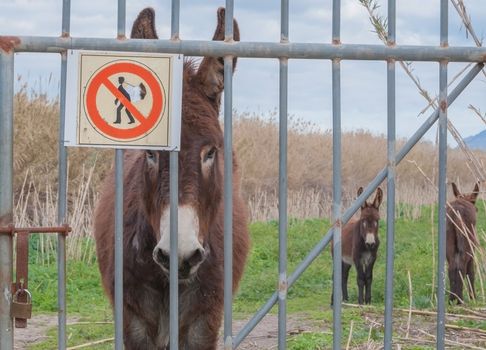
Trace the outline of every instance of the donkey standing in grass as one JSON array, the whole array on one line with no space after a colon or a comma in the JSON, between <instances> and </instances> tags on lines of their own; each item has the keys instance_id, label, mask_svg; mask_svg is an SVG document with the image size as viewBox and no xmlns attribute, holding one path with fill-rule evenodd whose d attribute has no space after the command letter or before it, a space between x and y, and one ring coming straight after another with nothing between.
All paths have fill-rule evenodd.
<instances>
[{"instance_id":1,"label":"donkey standing in grass","mask_svg":"<svg viewBox=\"0 0 486 350\"><path fill-rule=\"evenodd\" d=\"M183 83L181 145L179 156L178 252L179 264L179 345L182 350L216 350L223 309L223 175L224 159L223 134L218 119L224 79L223 58L205 57L197 68L191 61L184 64ZM169 345L169 257L170 253L169 236L169 152L146 151L126 151L124 162L124 283L124 342L126 350L167 350ZM104 288L112 303L114 295L114 175L113 170L106 179L95 213L94 226L97 254ZM237 288L242 275L249 247L246 209L239 187L239 178L236 159L233 157L233 291ZM157 39L154 27L154 11L149 8L141 11L133 26L131 38ZM213 40L223 40L225 11L221 7L218 11L218 22ZM234 38L239 41L239 29L235 20L234 25Z\"/></svg>"},{"instance_id":2,"label":"donkey standing in grass","mask_svg":"<svg viewBox=\"0 0 486 350\"><path fill-rule=\"evenodd\" d=\"M478 240L476 234L476 214L477 210L475 203L479 193L479 182L476 183L472 193L466 194L461 194L455 183L452 183L453 192L456 199L448 204L447 211L446 238L446 255L448 263L448 272L450 284L449 302L463 303L463 281L465 282L471 298L475 299L474 282L475 277L474 266L474 249L478 244Z\"/></svg>"},{"instance_id":3,"label":"donkey standing in grass","mask_svg":"<svg viewBox=\"0 0 486 350\"><path fill-rule=\"evenodd\" d=\"M371 304L371 288L373 267L377 257L377 252L379 245L378 231L380 215L379 214L379 207L382 201L383 193L381 188L378 188L374 199L370 205L366 200L361 207L360 219L348 222L342 229L342 290L343 300L348 301L348 295L347 284L350 269L353 264L356 268L357 273L358 295L358 303L363 305L363 301L367 304ZM358 198L362 193L364 188L360 187L357 192ZM363 291L365 288L365 295L363 299Z\"/></svg>"}]
</instances>

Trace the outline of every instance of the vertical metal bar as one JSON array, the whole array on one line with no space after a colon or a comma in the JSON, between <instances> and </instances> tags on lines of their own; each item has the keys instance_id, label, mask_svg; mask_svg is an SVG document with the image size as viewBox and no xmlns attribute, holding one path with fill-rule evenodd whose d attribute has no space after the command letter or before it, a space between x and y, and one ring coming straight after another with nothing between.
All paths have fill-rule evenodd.
<instances>
[{"instance_id":1,"label":"vertical metal bar","mask_svg":"<svg viewBox=\"0 0 486 350\"><path fill-rule=\"evenodd\" d=\"M233 57L225 55L224 60L224 346L225 350L229 350L233 348L232 326L232 304L233 254L233 220L232 216L233 210L233 195L232 191L233 181L232 170L233 166L232 151L232 85ZM226 0L225 19L225 41L233 41L233 0Z\"/></svg>"},{"instance_id":2,"label":"vertical metal bar","mask_svg":"<svg viewBox=\"0 0 486 350\"><path fill-rule=\"evenodd\" d=\"M388 117L387 132L388 137L387 156L388 163L387 168L387 221L386 270L385 301L385 327L384 346L385 350L392 350L393 316L393 289L394 255L395 212L395 185L396 163L395 151L396 143L396 87L395 60L391 59L387 63L387 113ZM396 16L396 0L388 0L388 27L387 46L395 46Z\"/></svg>"},{"instance_id":3,"label":"vertical metal bar","mask_svg":"<svg viewBox=\"0 0 486 350\"><path fill-rule=\"evenodd\" d=\"M232 349L232 286L233 272L232 267L233 263L232 258L233 245L232 218L233 207L232 178L232 106L232 74L233 58L227 55L224 59L224 342L225 350Z\"/></svg>"},{"instance_id":4,"label":"vertical metal bar","mask_svg":"<svg viewBox=\"0 0 486 350\"><path fill-rule=\"evenodd\" d=\"M118 0L118 7L117 28L117 32L118 38L125 38L126 30L126 0Z\"/></svg>"},{"instance_id":5,"label":"vertical metal bar","mask_svg":"<svg viewBox=\"0 0 486 350\"><path fill-rule=\"evenodd\" d=\"M446 195L447 143L447 70L448 61L441 61L439 68L439 165L439 177L438 181L439 191L438 205L439 209L438 222L438 248L437 301L437 349L445 349L445 269L446 231ZM448 47L448 0L441 0L440 15L440 43L441 47Z\"/></svg>"},{"instance_id":6,"label":"vertical metal bar","mask_svg":"<svg viewBox=\"0 0 486 350\"><path fill-rule=\"evenodd\" d=\"M278 350L286 349L286 338L287 290L288 286L287 279L287 226L288 222L287 217L287 129L288 107L288 58L280 58L279 63L279 203L279 272L278 315ZM281 42L288 43L289 21L289 4L288 0L281 0Z\"/></svg>"},{"instance_id":7,"label":"vertical metal bar","mask_svg":"<svg viewBox=\"0 0 486 350\"><path fill-rule=\"evenodd\" d=\"M180 12L180 0L172 0L171 3L171 39L174 40L178 40L179 38L179 32Z\"/></svg>"},{"instance_id":8,"label":"vertical metal bar","mask_svg":"<svg viewBox=\"0 0 486 350\"><path fill-rule=\"evenodd\" d=\"M0 49L0 226L6 226L13 223L13 109L14 64L14 55L13 51L6 52ZM10 315L12 273L13 265L13 242L11 234L0 234L0 343L0 349L13 349L13 321Z\"/></svg>"},{"instance_id":9,"label":"vertical metal bar","mask_svg":"<svg viewBox=\"0 0 486 350\"><path fill-rule=\"evenodd\" d=\"M115 241L115 278L114 282L115 296L114 300L115 332L115 350L123 350L123 189L124 182L123 167L123 159L124 151L121 149L116 149L115 154ZM118 38L125 38L126 7L126 0L118 0L118 13L117 30Z\"/></svg>"},{"instance_id":10,"label":"vertical metal bar","mask_svg":"<svg viewBox=\"0 0 486 350\"><path fill-rule=\"evenodd\" d=\"M59 225L66 223L67 201L67 149L64 145L66 101L67 54L65 50L61 54L61 80L60 103L60 119L58 143L58 205L57 220ZM66 312L66 239L64 234L58 234L57 260L58 278L58 349L62 350L66 349L66 325L67 321ZM63 0L62 17L62 37L69 37L70 33L70 16L71 4L70 0Z\"/></svg>"},{"instance_id":11,"label":"vertical metal bar","mask_svg":"<svg viewBox=\"0 0 486 350\"><path fill-rule=\"evenodd\" d=\"M115 280L114 284L115 294L114 308L115 322L115 350L123 350L123 149L116 149L115 154Z\"/></svg>"},{"instance_id":12,"label":"vertical metal bar","mask_svg":"<svg viewBox=\"0 0 486 350\"><path fill-rule=\"evenodd\" d=\"M178 189L178 175L179 151L171 151L170 154L170 239L170 273L169 277L170 299L170 314L169 333L170 349L178 350L179 342L179 301L178 278ZM179 0L171 0L171 40L179 40L180 4Z\"/></svg>"},{"instance_id":13,"label":"vertical metal bar","mask_svg":"<svg viewBox=\"0 0 486 350\"><path fill-rule=\"evenodd\" d=\"M178 151L171 151L170 154L170 330L170 349L178 349L179 342L178 305L178 168L179 156Z\"/></svg>"},{"instance_id":14,"label":"vertical metal bar","mask_svg":"<svg viewBox=\"0 0 486 350\"><path fill-rule=\"evenodd\" d=\"M342 291L341 287L342 275L342 271L341 216L341 93L340 62L339 58L332 61L332 92L333 102L332 106L333 110L333 198L332 211L334 224L333 235L333 349L337 350L341 349L341 336L342 332L341 319L341 313ZM333 0L332 39L333 44L340 45L340 18L341 4L340 0Z\"/></svg>"}]
</instances>

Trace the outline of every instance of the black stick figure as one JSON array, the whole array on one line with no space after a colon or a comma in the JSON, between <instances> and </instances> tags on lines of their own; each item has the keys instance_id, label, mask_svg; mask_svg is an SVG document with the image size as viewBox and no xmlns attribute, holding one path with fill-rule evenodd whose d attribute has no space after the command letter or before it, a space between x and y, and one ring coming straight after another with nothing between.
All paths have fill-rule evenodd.
<instances>
[{"instance_id":1,"label":"black stick figure","mask_svg":"<svg viewBox=\"0 0 486 350\"><path fill-rule=\"evenodd\" d=\"M113 124L120 124L121 122L121 112L124 107L125 111L130 121L129 120L128 124L131 124L135 122L135 121L132 115L128 109L124 106L122 102L120 100L120 104L117 108L116 116L116 120ZM118 89L127 99L128 101L132 101L129 94L125 89L123 86L124 81L124 77L120 76L118 79L119 84ZM117 105L119 101L117 97L115 100L115 105Z\"/></svg>"}]
</instances>

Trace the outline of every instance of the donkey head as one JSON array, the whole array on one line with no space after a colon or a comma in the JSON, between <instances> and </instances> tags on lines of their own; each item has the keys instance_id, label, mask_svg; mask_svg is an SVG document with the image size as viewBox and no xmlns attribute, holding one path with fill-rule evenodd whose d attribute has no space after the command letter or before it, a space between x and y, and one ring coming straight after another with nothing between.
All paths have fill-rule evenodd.
<instances>
[{"instance_id":1,"label":"donkey head","mask_svg":"<svg viewBox=\"0 0 486 350\"><path fill-rule=\"evenodd\" d=\"M198 67L191 61L184 63L183 84L181 146L179 154L178 242L179 276L180 281L188 281L194 276L200 266L210 254L209 235L222 201L223 167L223 135L218 119L224 79L224 63L222 57L204 57ZM170 213L169 202L169 152L159 152L147 150L143 161L144 183L143 199L147 216L155 234L156 245L153 249L153 259L167 275L169 268ZM132 38L141 38L152 39L157 38L154 23L154 11L148 7L140 13L132 28ZM217 12L217 25L213 40L224 40L224 27L225 9L220 7ZM239 41L239 29L235 20L234 25L234 39Z\"/></svg>"},{"instance_id":2,"label":"donkey head","mask_svg":"<svg viewBox=\"0 0 486 350\"><path fill-rule=\"evenodd\" d=\"M382 201L383 195L382 189L378 186L374 200L371 204L365 201L361 207L361 212L359 222L359 230L361 237L365 243L368 248L374 248L378 241L378 231L380 215L379 212L379 207ZM364 188L360 187L357 192L358 198L362 193Z\"/></svg>"},{"instance_id":3,"label":"donkey head","mask_svg":"<svg viewBox=\"0 0 486 350\"><path fill-rule=\"evenodd\" d=\"M476 183L474 188L472 192L471 193L463 194L460 192L457 186L453 181L451 185L452 185L453 193L456 198L457 199L461 199L469 202L474 205L475 205L477 198L479 194L479 182Z\"/></svg>"}]
</instances>

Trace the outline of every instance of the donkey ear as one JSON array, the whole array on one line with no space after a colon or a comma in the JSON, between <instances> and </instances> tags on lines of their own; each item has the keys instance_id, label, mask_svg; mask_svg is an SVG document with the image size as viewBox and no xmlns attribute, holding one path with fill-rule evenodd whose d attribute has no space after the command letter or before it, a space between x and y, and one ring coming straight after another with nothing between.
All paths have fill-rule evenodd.
<instances>
[{"instance_id":1,"label":"donkey ear","mask_svg":"<svg viewBox=\"0 0 486 350\"><path fill-rule=\"evenodd\" d=\"M475 204L477 198L479 194L479 186L480 182L477 182L475 185L474 189L471 195L471 199L474 204Z\"/></svg>"},{"instance_id":2,"label":"donkey ear","mask_svg":"<svg viewBox=\"0 0 486 350\"><path fill-rule=\"evenodd\" d=\"M136 19L133 24L131 34L131 38L136 39L158 39L158 37L155 28L155 13L152 8L148 7L141 11Z\"/></svg>"},{"instance_id":3,"label":"donkey ear","mask_svg":"<svg viewBox=\"0 0 486 350\"><path fill-rule=\"evenodd\" d=\"M357 197L359 197L363 192L363 187L359 187L358 191L357 192ZM361 209L363 209L367 207L368 205L367 201L365 200L361 206Z\"/></svg>"},{"instance_id":4,"label":"donkey ear","mask_svg":"<svg viewBox=\"0 0 486 350\"><path fill-rule=\"evenodd\" d=\"M456 198L460 196L461 196L461 194L457 186L453 181L451 184L452 185L453 193Z\"/></svg>"},{"instance_id":5,"label":"donkey ear","mask_svg":"<svg viewBox=\"0 0 486 350\"><path fill-rule=\"evenodd\" d=\"M378 188L373 202L373 206L377 209L378 209L382 202L383 196L383 192L381 188L379 186Z\"/></svg>"},{"instance_id":6,"label":"donkey ear","mask_svg":"<svg viewBox=\"0 0 486 350\"><path fill-rule=\"evenodd\" d=\"M200 84L202 90L208 98L214 101L219 106L221 94L224 87L224 61L222 57L205 57L201 62L196 77ZM225 38L225 9L221 7L217 12L217 26L212 40L219 41L223 41ZM233 21L233 34L235 42L240 40L240 34L238 24L235 19ZM237 58L236 60L236 56L233 60L233 73L235 69Z\"/></svg>"}]
</instances>

